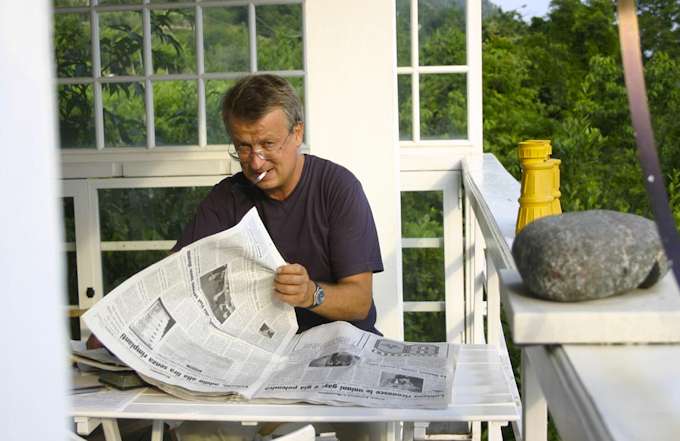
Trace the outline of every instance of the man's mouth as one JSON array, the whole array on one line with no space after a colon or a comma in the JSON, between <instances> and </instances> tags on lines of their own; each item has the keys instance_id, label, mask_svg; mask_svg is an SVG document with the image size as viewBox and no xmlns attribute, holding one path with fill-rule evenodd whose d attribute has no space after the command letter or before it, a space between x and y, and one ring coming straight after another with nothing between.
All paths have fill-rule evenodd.
<instances>
[{"instance_id":1,"label":"man's mouth","mask_svg":"<svg viewBox=\"0 0 680 441\"><path fill-rule=\"evenodd\" d=\"M254 182L254 184L256 184L263 180L267 174L269 172L267 171L263 171L263 172L259 174L256 178Z\"/></svg>"}]
</instances>

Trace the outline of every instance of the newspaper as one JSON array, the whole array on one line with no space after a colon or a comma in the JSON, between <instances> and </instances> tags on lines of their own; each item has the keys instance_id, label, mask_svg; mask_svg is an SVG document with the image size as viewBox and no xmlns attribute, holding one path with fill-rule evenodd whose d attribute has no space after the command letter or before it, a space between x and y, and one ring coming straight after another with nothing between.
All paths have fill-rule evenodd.
<instances>
[{"instance_id":1,"label":"newspaper","mask_svg":"<svg viewBox=\"0 0 680 441\"><path fill-rule=\"evenodd\" d=\"M361 330L346 322L332 322L309 330L295 336L289 345L286 358L281 361L258 395L264 398L295 399L310 402L340 405L358 405L375 407L432 408L445 407L451 400L453 372L458 346L445 343L411 343L392 340Z\"/></svg>"},{"instance_id":2,"label":"newspaper","mask_svg":"<svg viewBox=\"0 0 680 441\"><path fill-rule=\"evenodd\" d=\"M445 343L407 343L390 340L358 329L345 322L336 322L316 327L298 335L294 308L272 296L275 270L285 263L270 238L254 207L232 228L197 241L140 272L114 289L83 316L86 325L108 349L127 365L165 390L183 397L232 396L321 403L389 407L445 407L449 401L455 361L454 347Z\"/></svg>"}]
</instances>

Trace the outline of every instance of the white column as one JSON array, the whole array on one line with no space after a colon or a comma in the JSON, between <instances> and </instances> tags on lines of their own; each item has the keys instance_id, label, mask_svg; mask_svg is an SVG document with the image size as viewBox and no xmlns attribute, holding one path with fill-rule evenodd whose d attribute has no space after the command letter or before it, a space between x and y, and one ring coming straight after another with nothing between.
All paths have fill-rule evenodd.
<instances>
[{"instance_id":1,"label":"white column","mask_svg":"<svg viewBox=\"0 0 680 441\"><path fill-rule=\"evenodd\" d=\"M55 84L53 80L52 22L48 0L0 1L0 142L3 164L0 170L0 200L2 204L0 228L4 237L0 241L0 278L3 290L0 299L0 326L2 361L0 388L0 431L4 440L66 440L66 332L65 296L62 254L62 226L59 213L55 114Z\"/></svg>"},{"instance_id":2,"label":"white column","mask_svg":"<svg viewBox=\"0 0 680 441\"><path fill-rule=\"evenodd\" d=\"M403 319L400 278L401 268L399 189L397 90L396 71L396 39L395 6L393 0L306 0L305 5L305 47L307 115L307 138L311 153L337 162L352 170L362 183L372 207L379 235L385 271L374 277L374 296L378 312L378 329L392 337L401 337Z\"/></svg>"}]
</instances>

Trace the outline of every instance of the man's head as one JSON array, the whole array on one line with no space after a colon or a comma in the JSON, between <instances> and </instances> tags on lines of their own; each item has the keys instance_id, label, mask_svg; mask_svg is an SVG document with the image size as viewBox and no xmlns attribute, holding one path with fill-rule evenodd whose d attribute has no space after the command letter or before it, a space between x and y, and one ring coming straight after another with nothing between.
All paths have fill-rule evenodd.
<instances>
[{"instance_id":1,"label":"man's head","mask_svg":"<svg viewBox=\"0 0 680 441\"><path fill-rule=\"evenodd\" d=\"M304 115L302 103L288 81L277 75L263 74L261 75L250 75L240 79L225 95L222 102L222 118L229 136L233 136L231 124L233 120L237 120L248 123L253 123L259 120L276 108L280 108L287 117L289 132L297 125L304 122Z\"/></svg>"},{"instance_id":2,"label":"man's head","mask_svg":"<svg viewBox=\"0 0 680 441\"><path fill-rule=\"evenodd\" d=\"M252 75L239 80L225 95L222 106L222 115L225 125L234 145L233 155L239 160L245 177L260 188L271 198L281 200L290 195L300 179L304 159L298 151L303 139L304 128L302 104L289 83L285 79L272 75Z\"/></svg>"}]
</instances>

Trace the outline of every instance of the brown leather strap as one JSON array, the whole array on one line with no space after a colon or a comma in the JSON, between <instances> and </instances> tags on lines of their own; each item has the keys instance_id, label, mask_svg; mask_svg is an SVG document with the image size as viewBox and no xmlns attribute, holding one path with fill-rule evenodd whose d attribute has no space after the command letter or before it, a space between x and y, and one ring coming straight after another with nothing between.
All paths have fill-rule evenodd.
<instances>
[{"instance_id":1,"label":"brown leather strap","mask_svg":"<svg viewBox=\"0 0 680 441\"><path fill-rule=\"evenodd\" d=\"M633 126L635 133L639 160L642 167L646 190L666 255L671 262L676 280L680 286L680 239L670 207L654 139L647 99L635 2L634 0L619 0L618 5L619 31L623 62L625 81Z\"/></svg>"}]
</instances>

